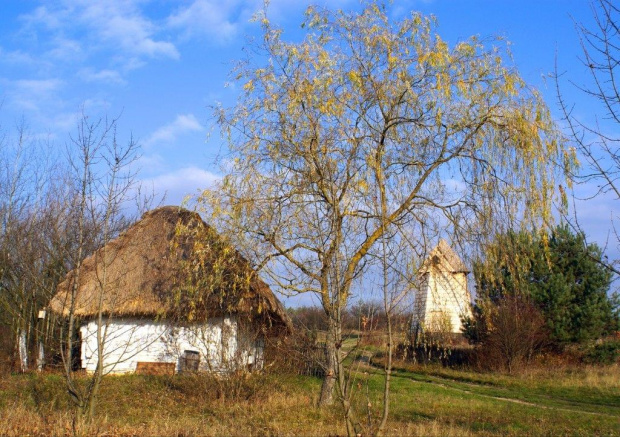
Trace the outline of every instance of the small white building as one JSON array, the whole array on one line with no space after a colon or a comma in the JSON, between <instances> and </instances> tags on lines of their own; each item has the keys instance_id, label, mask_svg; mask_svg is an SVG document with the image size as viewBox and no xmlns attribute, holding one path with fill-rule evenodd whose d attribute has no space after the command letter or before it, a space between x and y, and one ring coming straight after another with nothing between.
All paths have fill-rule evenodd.
<instances>
[{"instance_id":1,"label":"small white building","mask_svg":"<svg viewBox=\"0 0 620 437\"><path fill-rule=\"evenodd\" d=\"M137 371L147 373L175 373L187 370L201 370L222 373L227 373L241 368L250 369L262 367L264 342L262 336L241 331L234 315L227 317L215 317L204 323L182 326L174 326L165 320L158 321L141 318L112 318L105 321L105 330L103 352L105 373L125 373ZM88 372L94 372L97 367L98 358L97 339L97 320L89 320L80 326L81 352L81 367Z\"/></svg>"},{"instance_id":2,"label":"small white building","mask_svg":"<svg viewBox=\"0 0 620 437\"><path fill-rule=\"evenodd\" d=\"M460 333L462 325L461 317L471 315L471 298L467 285L467 278L468 270L460 258L443 238L432 251L420 269L420 283L416 292L414 308L414 325L426 332Z\"/></svg>"},{"instance_id":3,"label":"small white building","mask_svg":"<svg viewBox=\"0 0 620 437\"><path fill-rule=\"evenodd\" d=\"M77 285L73 313L79 319L80 351L80 366L88 372L95 372L101 356L104 373L171 373L189 370L203 370L221 373L241 369L261 368L263 363L263 350L266 336L290 332L291 323L283 307L266 284L258 278L245 259L223 241L197 214L178 207L162 207L147 213L124 233L84 260L79 273L73 270L59 286L50 306L56 313L69 315L73 288Z\"/></svg>"}]
</instances>

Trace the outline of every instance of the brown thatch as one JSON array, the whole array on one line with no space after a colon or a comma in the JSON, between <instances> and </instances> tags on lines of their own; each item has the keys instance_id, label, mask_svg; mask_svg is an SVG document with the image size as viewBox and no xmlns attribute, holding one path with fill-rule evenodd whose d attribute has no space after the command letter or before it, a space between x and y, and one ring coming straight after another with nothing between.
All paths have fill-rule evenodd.
<instances>
[{"instance_id":1,"label":"brown thatch","mask_svg":"<svg viewBox=\"0 0 620 437\"><path fill-rule=\"evenodd\" d=\"M284 308L267 285L262 281L238 252L226 245L213 229L203 222L198 214L178 207L168 206L148 212L125 232L84 260L79 275L74 314L87 319L97 314L101 303L102 314L118 317L176 318L187 321L227 314L238 314L290 330L291 322ZM69 313L70 296L77 274L74 269L59 286L50 304L52 311L65 315ZM221 278L209 288L209 279ZM210 262L217 263L218 269L208 267ZM197 254L197 248L203 248L201 258ZM210 249L205 260L205 247ZM220 253L226 253L226 257L220 257Z\"/></svg>"},{"instance_id":2,"label":"brown thatch","mask_svg":"<svg viewBox=\"0 0 620 437\"><path fill-rule=\"evenodd\" d=\"M421 272L426 272L430 270L431 266L441 264L451 273L469 273L469 271L461 259L445 240L441 239L436 247L431 252L429 256L421 268Z\"/></svg>"}]
</instances>

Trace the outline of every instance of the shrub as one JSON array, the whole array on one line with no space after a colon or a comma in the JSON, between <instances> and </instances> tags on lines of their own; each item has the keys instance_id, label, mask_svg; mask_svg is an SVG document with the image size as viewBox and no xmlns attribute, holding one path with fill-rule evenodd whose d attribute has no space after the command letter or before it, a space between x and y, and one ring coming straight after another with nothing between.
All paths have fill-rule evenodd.
<instances>
[{"instance_id":1,"label":"shrub","mask_svg":"<svg viewBox=\"0 0 620 437\"><path fill-rule=\"evenodd\" d=\"M548 344L548 332L546 328L544 317L536 306L524 298L516 297L504 297L496 303L485 307L484 318L479 324L478 329L471 329L477 335L469 338L478 343L477 350L478 364L482 367L497 370L505 370L510 373L530 363L533 358ZM480 332L480 325L484 332Z\"/></svg>"},{"instance_id":2,"label":"shrub","mask_svg":"<svg viewBox=\"0 0 620 437\"><path fill-rule=\"evenodd\" d=\"M585 352L582 358L583 361L588 364L603 364L607 365L617 363L620 357L620 340L616 339L611 339L595 345Z\"/></svg>"},{"instance_id":3,"label":"shrub","mask_svg":"<svg viewBox=\"0 0 620 437\"><path fill-rule=\"evenodd\" d=\"M267 340L265 350L265 369L270 373L295 375L324 376L324 372L326 360L326 351L325 346L317 342L316 336L316 332L300 330L295 330L292 334L285 338L274 341Z\"/></svg>"}]
</instances>

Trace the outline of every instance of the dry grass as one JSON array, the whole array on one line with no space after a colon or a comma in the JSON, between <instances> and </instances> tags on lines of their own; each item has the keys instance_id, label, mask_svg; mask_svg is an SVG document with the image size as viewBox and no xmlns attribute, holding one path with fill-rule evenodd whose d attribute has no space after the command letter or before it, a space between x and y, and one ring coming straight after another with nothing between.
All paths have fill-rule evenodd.
<instances>
[{"instance_id":1,"label":"dry grass","mask_svg":"<svg viewBox=\"0 0 620 437\"><path fill-rule=\"evenodd\" d=\"M95 421L89 425L75 420L60 375L32 375L0 376L0 436L55 436L78 435L119 436L204 436L237 435L251 436L346 435L340 410L316 408L321 380L309 377L262 375L238 376L225 380L207 376L179 377L129 375L105 378ZM616 417L620 414L620 376L617 367L585 367L558 371L539 369L518 376L450 370L426 366L413 372L399 370L393 379L392 412L386 435L437 436L620 435L620 424ZM383 383L377 370L367 369L367 373L360 373L355 401L361 421L365 421L366 387L372 404L371 415L376 420L380 412L379 394ZM497 400L498 394L507 399Z\"/></svg>"},{"instance_id":2,"label":"dry grass","mask_svg":"<svg viewBox=\"0 0 620 437\"><path fill-rule=\"evenodd\" d=\"M527 369L522 373L521 378L525 380L536 381L536 382L545 381L552 384L557 387L586 388L597 388L603 390L620 390L620 366L617 364L610 366L594 366L590 365L578 366L548 367L535 367ZM557 375L561 375L560 379Z\"/></svg>"}]
</instances>

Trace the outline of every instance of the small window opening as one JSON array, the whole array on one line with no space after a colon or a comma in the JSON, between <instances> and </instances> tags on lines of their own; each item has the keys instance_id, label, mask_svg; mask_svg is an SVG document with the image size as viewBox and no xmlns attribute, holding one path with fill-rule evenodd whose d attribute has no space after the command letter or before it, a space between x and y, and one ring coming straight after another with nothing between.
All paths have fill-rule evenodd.
<instances>
[{"instance_id":1,"label":"small window opening","mask_svg":"<svg viewBox=\"0 0 620 437\"><path fill-rule=\"evenodd\" d=\"M182 357L181 364L182 364L181 369L182 372L197 372L199 368L200 360L200 355L198 351L189 350L185 350Z\"/></svg>"}]
</instances>

